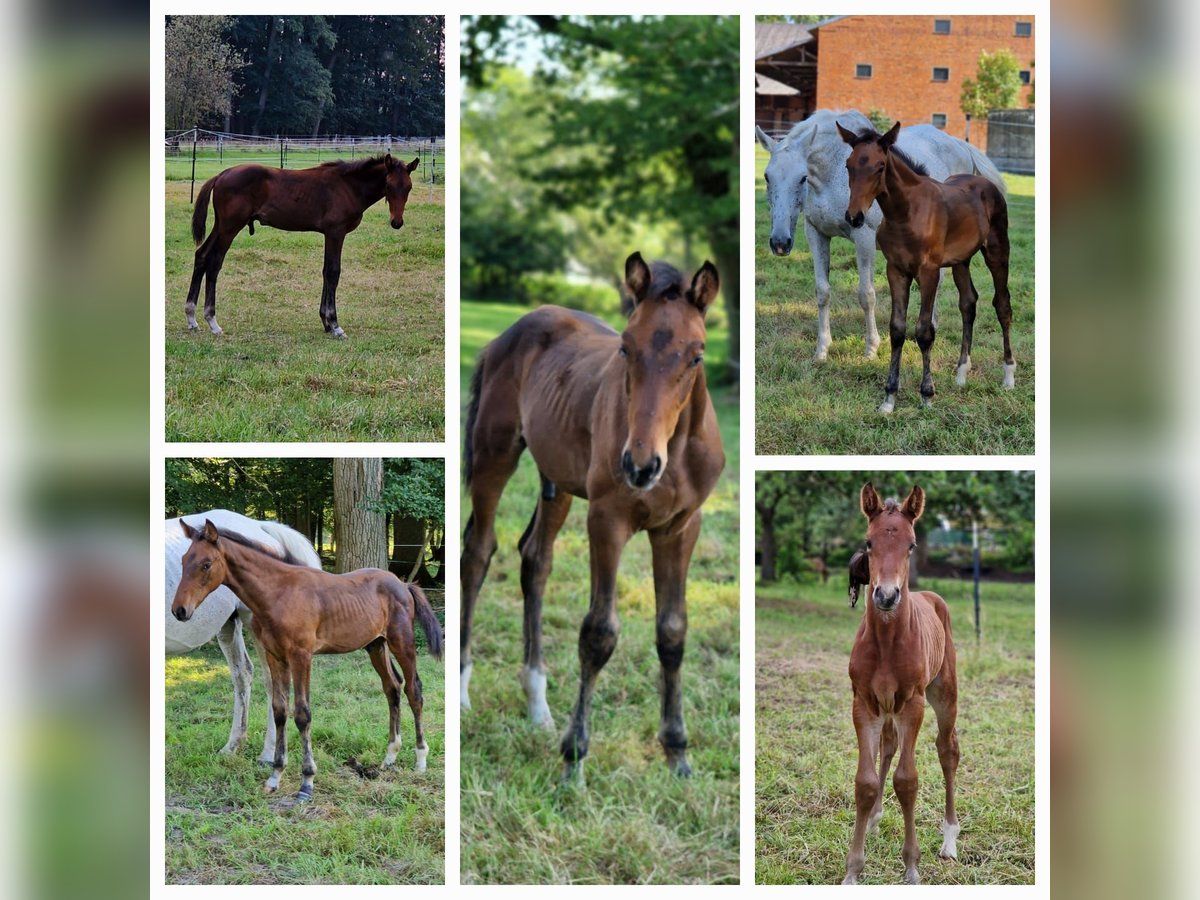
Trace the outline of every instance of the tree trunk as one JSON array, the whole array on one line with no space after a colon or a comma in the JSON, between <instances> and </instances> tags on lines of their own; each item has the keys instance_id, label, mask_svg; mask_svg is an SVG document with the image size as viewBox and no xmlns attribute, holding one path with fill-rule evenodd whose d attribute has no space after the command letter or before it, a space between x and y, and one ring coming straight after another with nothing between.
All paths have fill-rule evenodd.
<instances>
[{"instance_id":1,"label":"tree trunk","mask_svg":"<svg viewBox=\"0 0 1200 900\"><path fill-rule=\"evenodd\" d=\"M343 573L366 567L387 568L387 552L383 513L377 510L383 483L383 464L380 458L335 458L333 463L334 505L336 549L335 572Z\"/></svg>"},{"instance_id":2,"label":"tree trunk","mask_svg":"<svg viewBox=\"0 0 1200 900\"><path fill-rule=\"evenodd\" d=\"M251 129L251 134L255 136L259 134L259 124L266 108L268 99L271 73L274 65L279 36L283 25L277 17L270 17L270 32L263 75L263 79L259 94L256 114Z\"/></svg>"},{"instance_id":3,"label":"tree trunk","mask_svg":"<svg viewBox=\"0 0 1200 900\"><path fill-rule=\"evenodd\" d=\"M739 252L736 244L728 247L714 243L713 248L720 279L721 288L725 301L725 307L728 323L729 345L728 365L730 379L735 386L739 385L740 373L740 263Z\"/></svg>"},{"instance_id":4,"label":"tree trunk","mask_svg":"<svg viewBox=\"0 0 1200 900\"><path fill-rule=\"evenodd\" d=\"M773 508L765 508L759 507L759 511L762 528L761 554L762 558L761 569L761 580L766 584L777 580L776 567L777 550L774 523L775 512Z\"/></svg>"}]
</instances>

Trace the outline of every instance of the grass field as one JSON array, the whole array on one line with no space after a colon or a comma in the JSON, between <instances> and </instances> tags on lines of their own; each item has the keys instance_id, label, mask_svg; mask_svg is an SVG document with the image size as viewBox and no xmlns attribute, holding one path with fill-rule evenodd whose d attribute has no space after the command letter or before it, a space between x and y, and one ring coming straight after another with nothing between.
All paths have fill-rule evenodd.
<instances>
[{"instance_id":1,"label":"grass field","mask_svg":"<svg viewBox=\"0 0 1200 900\"><path fill-rule=\"evenodd\" d=\"M760 883L838 883L842 879L854 818L854 781L858 753L851 717L851 691L846 667L862 609L849 610L843 580L834 578L828 585L807 584L759 585L756 603L756 880ZM937 859L945 789L934 743L936 729L928 709L917 747L919 794L916 812L923 884L987 884L1033 883L1034 871L1034 615L1032 584L984 583L982 593L982 641L974 641L971 587L968 582L922 579L922 587L940 593L949 603L958 653L960 762L956 803L961 825L956 862ZM868 836L864 883L901 883L903 820L889 778L879 832Z\"/></svg>"},{"instance_id":2,"label":"grass field","mask_svg":"<svg viewBox=\"0 0 1200 900\"><path fill-rule=\"evenodd\" d=\"M1011 340L1017 367L1015 391L1002 390L1002 343L992 304L992 278L978 255L972 265L972 278L980 295L974 334L971 371L965 389L953 385L962 331L957 294L948 273L938 297L939 330L933 349L932 369L937 393L929 410L920 406L921 353L912 337L920 304L915 292L909 306L909 338L902 358L900 391L893 415L879 414L890 355L888 332L891 308L882 253L876 253L876 320L882 342L875 361L864 358L862 313L857 300L857 274L852 243L836 237L831 243L831 345L826 363L814 364L817 308L812 261L801 220L797 227L795 248L788 258L776 258L769 251L770 216L762 174L770 156L758 147L755 227L756 453L765 454L1030 454L1034 448L1034 178L1005 175L1008 184L1011 252L1010 281L1013 309Z\"/></svg>"},{"instance_id":3,"label":"grass field","mask_svg":"<svg viewBox=\"0 0 1200 900\"><path fill-rule=\"evenodd\" d=\"M368 209L360 226L345 239L338 297L339 321L349 336L340 342L325 333L319 318L324 239L320 234L283 232L266 226L238 236L228 254L218 284L217 317L226 334L214 337L197 309L200 331L187 332L183 311L194 260L188 183L166 182L166 439L175 441L438 441L444 436L444 209L442 185L416 185L406 209L404 230L390 229L386 204L381 202Z\"/></svg>"},{"instance_id":4,"label":"grass field","mask_svg":"<svg viewBox=\"0 0 1200 900\"><path fill-rule=\"evenodd\" d=\"M319 657L314 661L311 688L313 750L317 765L314 800L298 807L291 801L301 781L299 739L289 713L288 727L289 759L278 794L265 796L261 788L270 770L257 764L264 730L266 705L260 674L256 671L248 737L236 758L217 754L228 736L232 697L228 669L214 642L199 652L166 660L166 879L168 883L286 883L290 884L437 883L444 882L445 686L444 667L421 650L417 664L425 692L424 721L429 753L427 771L415 773L413 720L406 702L401 702L403 747L396 767L373 778L362 778L346 764L352 757L365 766L379 767L387 744L388 707L366 653Z\"/></svg>"},{"instance_id":5,"label":"grass field","mask_svg":"<svg viewBox=\"0 0 1200 900\"><path fill-rule=\"evenodd\" d=\"M709 502L688 585L689 636L683 670L684 704L694 777L686 782L669 776L656 736L659 722L659 665L654 645L654 604L648 541L636 535L624 553L618 583L621 632L617 649L599 679L594 705L586 791L555 794L561 767L557 732L531 729L517 677L522 653L522 613L517 542L536 503L538 476L527 453L501 502L497 526L499 546L476 611L473 652L472 710L463 714L461 759L462 883L726 883L738 881L739 714L738 525L738 408L734 396L718 394L715 401L729 464ZM548 585L544 615L550 705L557 729L565 726L578 685L577 636L589 597L588 546L585 533L586 503L577 500L556 545L555 568ZM526 310L511 304L462 303L462 359L464 388L479 349Z\"/></svg>"}]
</instances>

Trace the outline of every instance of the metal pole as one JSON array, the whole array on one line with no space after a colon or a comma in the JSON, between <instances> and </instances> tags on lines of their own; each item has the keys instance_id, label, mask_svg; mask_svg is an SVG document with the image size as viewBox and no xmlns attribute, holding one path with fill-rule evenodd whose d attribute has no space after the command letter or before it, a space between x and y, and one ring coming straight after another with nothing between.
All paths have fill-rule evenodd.
<instances>
[{"instance_id":1,"label":"metal pole","mask_svg":"<svg viewBox=\"0 0 1200 900\"><path fill-rule=\"evenodd\" d=\"M280 169L284 169L284 159L283 140L282 136L279 136L280 165Z\"/></svg>"},{"instance_id":2,"label":"metal pole","mask_svg":"<svg viewBox=\"0 0 1200 900\"><path fill-rule=\"evenodd\" d=\"M219 165L223 167L223 136L218 136L218 139Z\"/></svg>"},{"instance_id":3,"label":"metal pole","mask_svg":"<svg viewBox=\"0 0 1200 900\"><path fill-rule=\"evenodd\" d=\"M194 203L195 172L196 162L196 154L197 132L195 125L193 131L193 139L191 169L191 191L190 202Z\"/></svg>"},{"instance_id":4,"label":"metal pole","mask_svg":"<svg viewBox=\"0 0 1200 900\"><path fill-rule=\"evenodd\" d=\"M980 588L981 566L977 521L972 521L972 528L973 565L974 587L974 601L975 635L978 643L981 636L980 609Z\"/></svg>"}]
</instances>

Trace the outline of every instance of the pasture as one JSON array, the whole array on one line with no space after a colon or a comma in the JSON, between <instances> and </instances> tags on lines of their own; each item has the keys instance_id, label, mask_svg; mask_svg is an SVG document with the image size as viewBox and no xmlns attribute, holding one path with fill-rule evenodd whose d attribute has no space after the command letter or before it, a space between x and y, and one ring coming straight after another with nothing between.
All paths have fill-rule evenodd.
<instances>
[{"instance_id":1,"label":"pasture","mask_svg":"<svg viewBox=\"0 0 1200 900\"><path fill-rule=\"evenodd\" d=\"M814 363L817 308L813 267L800 216L792 255L777 259L769 250L770 214L762 175L770 155L756 147L755 280L756 454L831 454L1031 454L1034 449L1034 178L1007 174L1011 250L1010 283L1013 311L1011 341L1017 366L1015 391L1002 390L1002 338L992 305L992 279L978 254L972 263L972 278L980 296L974 333L971 371L964 389L953 385L962 331L958 297L948 270L937 299L938 331L931 358L936 391L930 410L920 406L921 353L913 337L920 302L915 287L908 311L908 338L902 356L900 392L892 415L879 414L890 352L888 339L891 304L882 252L876 252L876 323L883 341L874 361L864 358L863 319L857 296L858 281L852 242L837 237L831 242L830 317L833 340L826 363Z\"/></svg>"},{"instance_id":2,"label":"pasture","mask_svg":"<svg viewBox=\"0 0 1200 900\"><path fill-rule=\"evenodd\" d=\"M836 576L826 585L803 583L759 584L756 601L756 882L773 884L840 883L854 821L854 778L858 759L847 666L865 595L857 610L848 609L844 578ZM958 654L960 763L956 802L961 826L957 862L937 859L944 794L935 744L936 726L928 708L917 746L919 790L916 812L923 884L1029 884L1034 878L1034 594L1032 584L984 583L982 590L982 641L975 642L970 582L922 578L921 587L941 594L949 605ZM903 818L888 777L880 831L868 836L863 883L901 883Z\"/></svg>"},{"instance_id":3,"label":"pasture","mask_svg":"<svg viewBox=\"0 0 1200 900\"><path fill-rule=\"evenodd\" d=\"M217 313L225 335L212 336L201 317L199 332L187 331L183 310L194 261L188 181L166 181L165 403L167 441L439 441L444 436L444 187L415 181L401 232L390 228L385 201L369 207L360 226L346 237L337 297L339 318L348 338L339 342L324 332L318 314L322 287L323 235L256 227L254 236L241 232L228 253L218 283Z\"/></svg>"},{"instance_id":4,"label":"pasture","mask_svg":"<svg viewBox=\"0 0 1200 900\"><path fill-rule=\"evenodd\" d=\"M690 739L689 756L695 775L687 781L669 776L658 740L660 668L654 644L655 607L648 540L637 534L624 551L618 581L621 633L615 653L599 677L593 709L591 751L585 763L586 791L556 789L563 762L557 746L578 690L577 634L589 601L589 567L585 501L576 500L558 540L543 613L549 706L555 718L555 731L535 730L527 721L525 701L517 677L522 657L522 609L517 542L537 501L538 477L531 457L526 453L501 502L496 526L499 544L477 606L473 636L472 709L461 718L461 877L463 883L734 883L738 881L739 829L738 407L736 397L718 388L713 394L728 461L720 483L704 508L704 524L692 562L688 590L689 635L683 667L684 712ZM477 352L527 309L513 304L462 302L462 405ZM710 351L725 343L722 331L710 330ZM719 365L723 352L708 354L706 366Z\"/></svg>"},{"instance_id":5,"label":"pasture","mask_svg":"<svg viewBox=\"0 0 1200 900\"><path fill-rule=\"evenodd\" d=\"M174 884L276 884L444 883L445 681L443 665L419 649L418 668L424 688L424 719L429 750L427 771L415 773L413 721L406 702L401 704L403 745L395 769L377 772L387 743L388 707L366 653L316 657L312 674L313 749L317 767L314 800L297 807L292 801L301 779L299 741L289 710L288 726L289 757L278 794L264 795L261 788L270 770L256 763L264 732L266 705L257 654L250 649L256 668L248 736L237 756L218 755L228 733L232 696L227 666L214 642L197 652L166 659L166 882ZM367 768L361 776L351 766L353 760Z\"/></svg>"}]
</instances>

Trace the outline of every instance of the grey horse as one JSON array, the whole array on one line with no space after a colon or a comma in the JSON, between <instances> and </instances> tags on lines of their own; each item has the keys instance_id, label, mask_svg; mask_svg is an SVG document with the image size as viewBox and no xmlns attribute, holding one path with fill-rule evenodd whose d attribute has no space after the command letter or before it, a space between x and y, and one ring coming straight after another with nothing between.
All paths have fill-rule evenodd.
<instances>
[{"instance_id":1,"label":"grey horse","mask_svg":"<svg viewBox=\"0 0 1200 900\"><path fill-rule=\"evenodd\" d=\"M873 204L862 227L853 229L844 218L849 202L849 181L845 164L851 148L840 139L837 124L857 133L872 127L870 120L857 110L818 110L776 141L756 126L757 140L772 155L765 172L772 223L769 245L775 256L788 256L793 246L798 215L804 214L805 233L814 264L818 311L818 334L814 360L824 362L831 342L829 318L830 239L841 236L855 243L859 284L858 298L864 314L866 356L873 359L880 343L875 318L874 268L877 230L883 218L878 203ZM980 174L1006 192L1006 187L1000 172L982 151L928 124L902 128L896 146L927 169L930 176L941 181L954 174ZM959 385L965 383L965 371L955 378Z\"/></svg>"}]
</instances>

